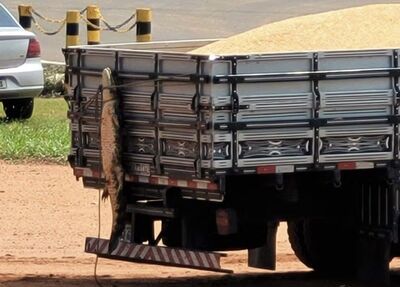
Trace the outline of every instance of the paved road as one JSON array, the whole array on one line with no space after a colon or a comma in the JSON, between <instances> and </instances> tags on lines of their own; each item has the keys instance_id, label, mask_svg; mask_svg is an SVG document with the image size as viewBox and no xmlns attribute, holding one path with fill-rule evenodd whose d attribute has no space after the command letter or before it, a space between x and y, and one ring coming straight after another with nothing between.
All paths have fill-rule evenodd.
<instances>
[{"instance_id":1,"label":"paved road","mask_svg":"<svg viewBox=\"0 0 400 287\"><path fill-rule=\"evenodd\" d=\"M100 6L105 17L110 23L120 23L125 19L138 7L151 7L154 13L153 28L154 40L192 39L199 38L215 38L224 37L253 28L262 24L296 16L373 3L400 3L400 0L395 1L383 0L259 0L144 0L140 1L104 0L97 1L65 0L60 1L48 0L31 0L29 1L40 13L56 18L63 18L67 9L82 9L88 4L94 3ZM64 33L54 36L38 35L43 47L43 57L47 60L62 60L61 48L64 44ZM134 33L120 34L108 32L104 33L102 41L106 43L117 42L129 42L134 40ZM25 1L17 0L0 0L16 15L17 13L17 5ZM86 41L82 30L82 42ZM48 30L53 30L56 26L50 26Z\"/></svg>"}]
</instances>

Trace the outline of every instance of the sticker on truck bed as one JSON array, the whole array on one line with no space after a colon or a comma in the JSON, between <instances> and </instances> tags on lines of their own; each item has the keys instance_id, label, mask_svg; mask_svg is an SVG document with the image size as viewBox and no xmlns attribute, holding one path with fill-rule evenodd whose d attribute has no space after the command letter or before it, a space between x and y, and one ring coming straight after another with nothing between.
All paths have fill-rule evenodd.
<instances>
[{"instance_id":1,"label":"sticker on truck bed","mask_svg":"<svg viewBox=\"0 0 400 287\"><path fill-rule=\"evenodd\" d=\"M133 173L137 175L148 176L150 176L150 164L138 163L134 163L132 167L133 169Z\"/></svg>"}]
</instances>

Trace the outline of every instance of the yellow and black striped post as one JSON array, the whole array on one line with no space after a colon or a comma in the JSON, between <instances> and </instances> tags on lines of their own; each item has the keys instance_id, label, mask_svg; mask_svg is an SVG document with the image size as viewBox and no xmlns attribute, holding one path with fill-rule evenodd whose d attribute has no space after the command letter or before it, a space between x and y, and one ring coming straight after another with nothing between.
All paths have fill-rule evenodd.
<instances>
[{"instance_id":1,"label":"yellow and black striped post","mask_svg":"<svg viewBox=\"0 0 400 287\"><path fill-rule=\"evenodd\" d=\"M27 30L30 30L32 25L32 20L31 15L32 7L29 5L19 5L18 8L19 18L19 22L22 27Z\"/></svg>"},{"instance_id":2,"label":"yellow and black striped post","mask_svg":"<svg viewBox=\"0 0 400 287\"><path fill-rule=\"evenodd\" d=\"M66 47L79 45L79 31L80 11L78 10L69 10L68 12L67 10L66 21L67 21L66 26Z\"/></svg>"},{"instance_id":3,"label":"yellow and black striped post","mask_svg":"<svg viewBox=\"0 0 400 287\"><path fill-rule=\"evenodd\" d=\"M99 7L95 5L91 5L87 7L87 9L86 14L88 22L92 23L95 26L100 27L100 21L101 15ZM100 44L100 28L96 28L91 25L87 24L87 44L89 45L93 45Z\"/></svg>"},{"instance_id":4,"label":"yellow and black striped post","mask_svg":"<svg viewBox=\"0 0 400 287\"><path fill-rule=\"evenodd\" d=\"M137 17L136 26L137 30L136 31L136 41L139 42L148 42L152 40L151 31L152 12L151 9L147 8L139 8L137 9L136 10L136 19Z\"/></svg>"}]
</instances>

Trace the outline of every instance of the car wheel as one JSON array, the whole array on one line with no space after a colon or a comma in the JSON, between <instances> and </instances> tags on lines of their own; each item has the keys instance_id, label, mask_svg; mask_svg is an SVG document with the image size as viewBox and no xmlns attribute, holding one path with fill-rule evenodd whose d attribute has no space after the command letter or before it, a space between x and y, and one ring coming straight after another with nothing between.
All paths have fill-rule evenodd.
<instances>
[{"instance_id":1,"label":"car wheel","mask_svg":"<svg viewBox=\"0 0 400 287\"><path fill-rule=\"evenodd\" d=\"M22 99L4 100L3 103L4 111L6 115L7 119L11 120L22 119L27 119L31 117L33 112L34 105L34 101L32 97L27 99Z\"/></svg>"}]
</instances>

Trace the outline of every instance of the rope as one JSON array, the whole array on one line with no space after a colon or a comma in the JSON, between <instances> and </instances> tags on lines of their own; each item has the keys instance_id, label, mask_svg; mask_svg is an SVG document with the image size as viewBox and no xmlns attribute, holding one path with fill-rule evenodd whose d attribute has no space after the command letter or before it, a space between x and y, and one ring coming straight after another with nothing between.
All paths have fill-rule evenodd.
<instances>
[{"instance_id":1,"label":"rope","mask_svg":"<svg viewBox=\"0 0 400 287\"><path fill-rule=\"evenodd\" d=\"M54 31L48 31L43 28L36 20L32 15L31 17L32 21L37 29L42 33L50 36L55 35L61 31L65 25L66 24L66 20L65 19L61 22L60 22L61 24L58 29L57 29Z\"/></svg>"},{"instance_id":2,"label":"rope","mask_svg":"<svg viewBox=\"0 0 400 287\"><path fill-rule=\"evenodd\" d=\"M35 15L41 19L48 22L57 24L64 23L66 19L65 18L61 19L57 19L51 18L46 17L41 14L33 8L32 7L31 13Z\"/></svg>"},{"instance_id":3,"label":"rope","mask_svg":"<svg viewBox=\"0 0 400 287\"><path fill-rule=\"evenodd\" d=\"M159 82L168 81L168 79L144 79L142 80L136 80L138 81L132 80L134 81L125 84L121 84L112 86L102 87L101 84L96 92L96 95L90 98L83 106L79 108L77 112L82 112L89 108L93 103L97 101L97 98L100 92L101 94L103 90L108 89L118 89L125 88L133 86L138 87L150 87L154 86L154 82ZM169 85L171 87L176 87L185 86L187 85L186 81L185 83L177 83ZM177 76L181 76L183 77L187 76L189 76L192 74L181 74Z\"/></svg>"},{"instance_id":4,"label":"rope","mask_svg":"<svg viewBox=\"0 0 400 287\"><path fill-rule=\"evenodd\" d=\"M137 85L139 81L143 84L150 85L154 85L154 82L158 82L162 80L160 80L147 79L149 80L141 80L134 83L123 84L108 86L105 87L100 84L94 97L93 97L83 106L79 108L79 111L85 110L87 108L95 101L95 120L99 123L98 130L99 138L101 138L101 120L102 108L104 103L103 96L103 91L107 89L113 89L126 87L130 86L134 84ZM98 227L97 238L100 239L101 233L101 189L99 186L98 191ZM98 264L99 258L97 254L96 255L94 267L93 274L95 282L99 287L105 287L100 281L97 275ZM101 174L102 164L100 156L100 162L98 168L98 174ZM100 117L99 114L99 102L101 102L100 111ZM97 249L99 249L99 239L97 242ZM100 176L97 182L100 187ZM101 154L101 145L99 145L99 150ZM181 76L187 76L185 74ZM101 100L98 98L101 97Z\"/></svg>"},{"instance_id":5,"label":"rope","mask_svg":"<svg viewBox=\"0 0 400 287\"><path fill-rule=\"evenodd\" d=\"M99 240L100 239L101 225L101 190L99 187L98 192L98 236L97 236ZM98 261L99 258L97 254L96 255L94 267L94 279L96 283L99 287L104 287L100 281L97 275ZM99 241L98 239L97 243L98 244L97 249L99 249Z\"/></svg>"},{"instance_id":6,"label":"rope","mask_svg":"<svg viewBox=\"0 0 400 287\"><path fill-rule=\"evenodd\" d=\"M101 122L102 106L101 104L100 113L100 117L99 114L99 97L101 97L101 101L102 101L103 95L103 89L102 85L99 85L95 98L96 105L95 110L95 118L99 123L98 129L99 139L101 138ZM97 246L97 251L99 248L99 241L101 234L101 188L98 188L98 228L97 239L98 237ZM99 258L97 254L96 255L94 267L94 279L96 283L99 287L104 287L100 281L97 275L98 261ZM100 156L100 162L98 168L98 174L101 174L101 165L102 167L101 158ZM97 183L100 187L100 178L97 179ZM101 145L99 145L99 152L101 152Z\"/></svg>"}]
</instances>

